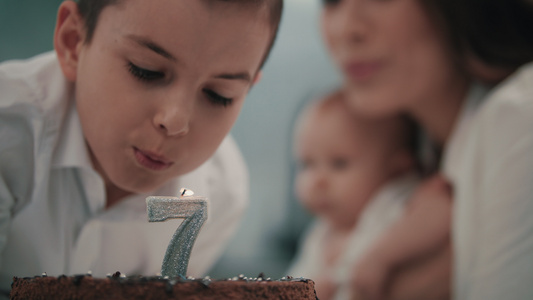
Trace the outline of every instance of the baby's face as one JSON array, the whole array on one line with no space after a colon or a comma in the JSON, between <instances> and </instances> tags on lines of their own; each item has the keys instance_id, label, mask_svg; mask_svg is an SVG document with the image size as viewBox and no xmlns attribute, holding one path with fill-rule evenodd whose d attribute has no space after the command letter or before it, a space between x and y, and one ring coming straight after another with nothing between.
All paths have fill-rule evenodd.
<instances>
[{"instance_id":1,"label":"baby's face","mask_svg":"<svg viewBox=\"0 0 533 300\"><path fill-rule=\"evenodd\" d=\"M107 181L126 191L139 193L153 190L171 178L190 172L204 162L213 154L236 120L246 95L255 79L271 34L266 17L235 5L217 1L161 0L154 1L128 0L121 4L108 6L102 11L91 43L80 47L76 83L76 101L84 132L95 166Z\"/></svg>"},{"instance_id":2,"label":"baby's face","mask_svg":"<svg viewBox=\"0 0 533 300\"><path fill-rule=\"evenodd\" d=\"M319 111L312 112L303 119L296 140L296 156L300 165L296 180L296 193L303 205L313 213L323 218L335 227L349 229L354 226L363 207L378 189L386 180L389 173L387 165L386 152L379 148L378 144L359 128L350 115L337 107L324 113Z\"/></svg>"}]
</instances>

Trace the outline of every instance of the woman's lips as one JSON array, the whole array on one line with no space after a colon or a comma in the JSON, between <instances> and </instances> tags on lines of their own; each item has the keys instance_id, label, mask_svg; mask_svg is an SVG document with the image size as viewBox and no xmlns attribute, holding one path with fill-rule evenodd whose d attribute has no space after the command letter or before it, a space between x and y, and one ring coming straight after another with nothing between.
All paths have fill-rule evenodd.
<instances>
[{"instance_id":1,"label":"woman's lips","mask_svg":"<svg viewBox=\"0 0 533 300\"><path fill-rule=\"evenodd\" d=\"M151 170L159 171L167 169L174 163L160 155L155 154L148 151L144 151L137 148L133 147L135 157L138 163L144 167Z\"/></svg>"},{"instance_id":2,"label":"woman's lips","mask_svg":"<svg viewBox=\"0 0 533 300\"><path fill-rule=\"evenodd\" d=\"M344 65L344 71L346 75L354 81L359 82L363 82L368 80L372 78L381 68L382 64L378 62L352 62Z\"/></svg>"}]
</instances>

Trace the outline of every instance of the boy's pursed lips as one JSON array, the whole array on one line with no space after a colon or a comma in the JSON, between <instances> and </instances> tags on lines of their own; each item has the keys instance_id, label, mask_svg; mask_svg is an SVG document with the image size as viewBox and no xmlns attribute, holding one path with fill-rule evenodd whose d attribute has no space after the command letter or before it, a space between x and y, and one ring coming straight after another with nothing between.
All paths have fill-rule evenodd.
<instances>
[{"instance_id":1,"label":"boy's pursed lips","mask_svg":"<svg viewBox=\"0 0 533 300\"><path fill-rule=\"evenodd\" d=\"M135 158L139 164L149 169L158 171L166 169L175 163L163 155L146 150L142 150L134 146L133 149Z\"/></svg>"}]
</instances>

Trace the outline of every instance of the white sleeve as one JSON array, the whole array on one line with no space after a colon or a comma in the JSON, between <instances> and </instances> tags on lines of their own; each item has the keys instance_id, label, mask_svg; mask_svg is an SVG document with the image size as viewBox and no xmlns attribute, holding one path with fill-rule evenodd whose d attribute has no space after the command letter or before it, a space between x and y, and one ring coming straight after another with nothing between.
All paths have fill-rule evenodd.
<instances>
[{"instance_id":1,"label":"white sleeve","mask_svg":"<svg viewBox=\"0 0 533 300\"><path fill-rule=\"evenodd\" d=\"M295 277L302 277L314 279L320 275L322 271L325 272L325 270L321 270L323 266L321 262L323 258L321 254L321 251L323 247L324 226L320 221L316 220L311 223L305 232L301 241L298 251L293 260L286 274Z\"/></svg>"},{"instance_id":2,"label":"white sleeve","mask_svg":"<svg viewBox=\"0 0 533 300\"><path fill-rule=\"evenodd\" d=\"M31 196L33 176L33 149L32 145L27 145L26 141L23 137L24 133L22 129L23 124L16 122L16 118L7 117L0 108L0 268L2 264L2 253L7 241L7 235L12 216L22 205L28 202Z\"/></svg>"},{"instance_id":3,"label":"white sleeve","mask_svg":"<svg viewBox=\"0 0 533 300\"><path fill-rule=\"evenodd\" d=\"M218 259L227 245L238 226L249 201L249 181L247 168L244 160L234 140L229 135L223 142L215 154L210 161L207 177L209 188L209 192L207 196L209 200L208 217L206 224L203 227L194 245L190 259L189 265L188 274L192 276L197 277L205 275Z\"/></svg>"},{"instance_id":4,"label":"white sleeve","mask_svg":"<svg viewBox=\"0 0 533 300\"><path fill-rule=\"evenodd\" d=\"M2 266L2 257L1 255L5 246L7 242L7 236L9 227L11 220L11 211L14 204L14 200L4 179L4 178L0 177L0 269Z\"/></svg>"},{"instance_id":5,"label":"white sleeve","mask_svg":"<svg viewBox=\"0 0 533 300\"><path fill-rule=\"evenodd\" d=\"M25 117L25 112L29 113L26 106L13 104L17 94L18 87L14 88L4 73L0 72L0 91L2 91L0 98L0 269L2 264L2 253L7 241L7 235L12 215L24 204L30 199L34 177L34 155L33 128L30 120Z\"/></svg>"},{"instance_id":6,"label":"white sleeve","mask_svg":"<svg viewBox=\"0 0 533 300\"><path fill-rule=\"evenodd\" d=\"M478 157L471 159L483 162L478 167L479 185L470 188L479 190L479 195L477 211L478 220L472 220L478 227L478 243L467 299L476 300L494 300L501 299L512 300L533 299L533 98L533 93L529 92L517 103L513 97L488 110L482 111L484 113L478 134L481 142L478 147Z\"/></svg>"}]
</instances>

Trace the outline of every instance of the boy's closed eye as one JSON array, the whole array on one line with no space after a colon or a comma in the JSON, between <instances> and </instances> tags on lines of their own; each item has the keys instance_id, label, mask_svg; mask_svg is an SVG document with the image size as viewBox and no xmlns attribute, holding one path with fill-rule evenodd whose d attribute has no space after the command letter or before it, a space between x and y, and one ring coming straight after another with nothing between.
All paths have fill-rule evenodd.
<instances>
[{"instance_id":1,"label":"boy's closed eye","mask_svg":"<svg viewBox=\"0 0 533 300\"><path fill-rule=\"evenodd\" d=\"M233 99L232 98L228 98L221 95L210 89L203 89L202 91L206 94L209 99L210 102L216 105L221 105L225 107L232 104L233 103Z\"/></svg>"},{"instance_id":2,"label":"boy's closed eye","mask_svg":"<svg viewBox=\"0 0 533 300\"><path fill-rule=\"evenodd\" d=\"M129 61L128 66L129 72L136 78L141 81L150 83L151 82L156 82L161 79L165 79L165 73L163 72L149 70L138 66L130 62ZM232 98L225 97L216 92L211 89L204 88L202 91L207 97L212 104L219 105L226 107L232 104L233 100Z\"/></svg>"},{"instance_id":3,"label":"boy's closed eye","mask_svg":"<svg viewBox=\"0 0 533 300\"><path fill-rule=\"evenodd\" d=\"M142 68L130 62L129 61L128 66L129 72L135 77L140 80L143 81L149 82L164 78L165 76L164 72L154 71Z\"/></svg>"}]
</instances>

